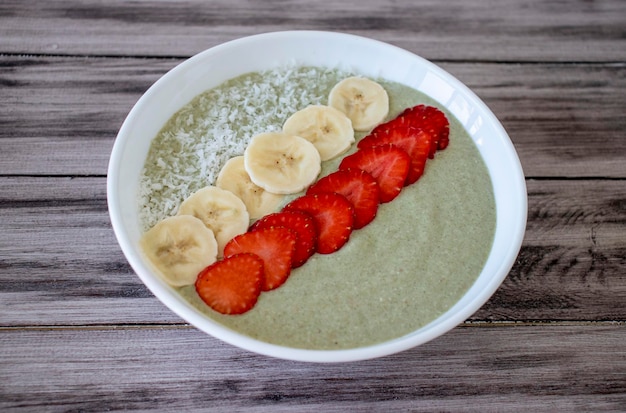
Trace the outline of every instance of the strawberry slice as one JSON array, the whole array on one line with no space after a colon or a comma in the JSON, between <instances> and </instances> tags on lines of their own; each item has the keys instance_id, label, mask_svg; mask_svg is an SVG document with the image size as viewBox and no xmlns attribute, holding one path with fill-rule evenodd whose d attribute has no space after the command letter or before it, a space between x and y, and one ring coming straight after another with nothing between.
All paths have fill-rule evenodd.
<instances>
[{"instance_id":1,"label":"strawberry slice","mask_svg":"<svg viewBox=\"0 0 626 413\"><path fill-rule=\"evenodd\" d=\"M292 260L292 268L296 268L304 264L308 259L316 250L317 232L313 218L308 214L303 211L285 211L269 214L256 221L249 229L251 231L274 227L284 227L293 231L297 234L294 254Z\"/></svg>"},{"instance_id":2,"label":"strawberry slice","mask_svg":"<svg viewBox=\"0 0 626 413\"><path fill-rule=\"evenodd\" d=\"M355 153L344 158L340 164L339 169L344 169L357 168L365 171L371 174L378 183L381 203L391 202L401 191L407 178L411 161L410 157L403 149L391 144L385 144L360 149Z\"/></svg>"},{"instance_id":3,"label":"strawberry slice","mask_svg":"<svg viewBox=\"0 0 626 413\"><path fill-rule=\"evenodd\" d=\"M432 147L432 136L421 129L415 128L409 125L404 118L400 118L401 120L388 128L378 129L378 131L363 138L358 144L358 148L362 148L384 144L394 144L407 152L411 159L409 171L404 186L409 185L417 181L422 175Z\"/></svg>"},{"instance_id":4,"label":"strawberry slice","mask_svg":"<svg viewBox=\"0 0 626 413\"><path fill-rule=\"evenodd\" d=\"M443 150L449 145L449 122L445 114L436 107L424 105L418 105L406 109L401 113L399 117L407 117L411 125L415 127L420 128L433 135L436 145L435 150Z\"/></svg>"},{"instance_id":5,"label":"strawberry slice","mask_svg":"<svg viewBox=\"0 0 626 413\"><path fill-rule=\"evenodd\" d=\"M344 196L351 203L354 208L355 215L354 224L354 229L358 229L363 227L372 221L376 215L379 202L379 191L377 182L370 174L360 169L347 169L336 171L322 178L314 184L307 190L307 194L313 194L327 192L337 193Z\"/></svg>"},{"instance_id":6,"label":"strawberry slice","mask_svg":"<svg viewBox=\"0 0 626 413\"><path fill-rule=\"evenodd\" d=\"M295 199L285 206L285 210L289 211L294 210L303 211L309 214L313 217L318 233L317 252L321 254L328 254L336 251L342 247L348 240L353 229L354 221L354 209L350 202L343 196L335 193L325 192L324 193L305 195Z\"/></svg>"},{"instance_id":7,"label":"strawberry slice","mask_svg":"<svg viewBox=\"0 0 626 413\"><path fill-rule=\"evenodd\" d=\"M241 314L253 308L256 303L261 292L261 287L264 277L263 262L257 255L246 253L231 256L222 260L218 261L207 267L199 274L195 284L196 291L200 297L209 307L222 314Z\"/></svg>"},{"instance_id":8,"label":"strawberry slice","mask_svg":"<svg viewBox=\"0 0 626 413\"><path fill-rule=\"evenodd\" d=\"M296 233L289 229L284 227L272 227L251 232L247 232L236 236L225 245L224 252L225 257L242 253L252 253L258 256L263 260L264 266L264 281L261 287L262 291L268 291L277 288L285 282L290 274L292 265L292 258L295 250L296 238Z\"/></svg>"},{"instance_id":9,"label":"strawberry slice","mask_svg":"<svg viewBox=\"0 0 626 413\"><path fill-rule=\"evenodd\" d=\"M436 151L445 149L448 145L449 141L449 123L444 113L435 107L422 104L407 108L395 118L374 128L371 134L375 134L386 129L391 129L407 125L422 130L431 136L431 149L429 154L429 158L433 158Z\"/></svg>"}]
</instances>

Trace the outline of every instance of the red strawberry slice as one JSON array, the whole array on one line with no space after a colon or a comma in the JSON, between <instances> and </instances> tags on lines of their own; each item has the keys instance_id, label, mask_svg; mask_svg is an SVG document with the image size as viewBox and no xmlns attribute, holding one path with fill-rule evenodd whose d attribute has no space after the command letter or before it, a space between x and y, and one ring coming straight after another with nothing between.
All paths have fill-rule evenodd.
<instances>
[{"instance_id":1,"label":"red strawberry slice","mask_svg":"<svg viewBox=\"0 0 626 413\"><path fill-rule=\"evenodd\" d=\"M411 163L407 177L405 182L405 186L416 182L422 175L432 147L431 135L419 129L410 126L401 117L402 121L397 123L393 126L386 129L380 129L376 132L365 137L358 143L358 147L362 148L384 144L394 144L407 152L411 159Z\"/></svg>"},{"instance_id":2,"label":"red strawberry slice","mask_svg":"<svg viewBox=\"0 0 626 413\"><path fill-rule=\"evenodd\" d=\"M437 150L443 150L449 145L449 122L445 114L436 107L423 105L418 105L413 107L405 109L400 115L400 117L408 117L411 125L415 127L420 128L433 135Z\"/></svg>"},{"instance_id":3,"label":"red strawberry slice","mask_svg":"<svg viewBox=\"0 0 626 413\"><path fill-rule=\"evenodd\" d=\"M377 182L370 174L360 169L347 169L336 171L322 178L314 184L307 190L307 194L313 194L327 192L337 193L344 196L351 203L354 208L355 215L354 224L354 229L358 229L363 227L372 221L376 215L379 202L379 191Z\"/></svg>"},{"instance_id":4,"label":"red strawberry slice","mask_svg":"<svg viewBox=\"0 0 626 413\"><path fill-rule=\"evenodd\" d=\"M297 234L294 254L292 260L292 268L298 267L304 264L308 259L316 250L317 232L313 218L308 214L303 211L285 211L269 214L256 221L250 228L250 231L274 227L284 227L293 231Z\"/></svg>"},{"instance_id":5,"label":"red strawberry slice","mask_svg":"<svg viewBox=\"0 0 626 413\"><path fill-rule=\"evenodd\" d=\"M375 134L386 129L390 129L406 125L411 126L417 129L421 129L426 133L431 135L431 143L432 145L429 157L433 158L436 151L445 149L448 145L449 141L449 123L444 113L435 107L424 105L417 105L406 109L395 118L385 123L378 125L370 134Z\"/></svg>"},{"instance_id":6,"label":"red strawberry slice","mask_svg":"<svg viewBox=\"0 0 626 413\"><path fill-rule=\"evenodd\" d=\"M370 133L370 135L374 135L385 134L397 130L400 132L405 131L409 128L419 129L418 122L414 122L412 114L414 112L407 112L407 109L395 118L387 122L377 125ZM430 135L429 138L431 145L429 153L429 158L434 158L434 155L437 149L437 134L429 130L424 132ZM419 119L417 111L414 116Z\"/></svg>"},{"instance_id":7,"label":"red strawberry slice","mask_svg":"<svg viewBox=\"0 0 626 413\"><path fill-rule=\"evenodd\" d=\"M391 144L384 144L360 149L355 153L344 158L340 164L339 169L344 169L357 168L365 171L371 174L378 183L381 203L391 202L401 191L407 178L411 161L410 157L403 149Z\"/></svg>"},{"instance_id":8,"label":"red strawberry slice","mask_svg":"<svg viewBox=\"0 0 626 413\"><path fill-rule=\"evenodd\" d=\"M199 275L195 284L196 291L200 297L209 307L222 314L241 314L253 308L256 303L261 292L261 287L264 277L263 262L257 255L246 253L231 256L206 267Z\"/></svg>"},{"instance_id":9,"label":"red strawberry slice","mask_svg":"<svg viewBox=\"0 0 626 413\"><path fill-rule=\"evenodd\" d=\"M343 196L335 193L325 192L324 193L305 195L295 199L285 206L285 210L289 211L294 210L304 211L312 216L315 222L318 233L317 252L321 254L328 254L336 251L342 247L348 240L353 229L354 221L354 209L350 202Z\"/></svg>"},{"instance_id":10,"label":"red strawberry slice","mask_svg":"<svg viewBox=\"0 0 626 413\"><path fill-rule=\"evenodd\" d=\"M262 291L267 291L277 288L285 282L290 274L297 235L290 229L283 227L272 227L251 232L247 232L236 236L225 245L224 252L225 257L242 253L252 253L258 256L263 260L264 266L264 281L261 287Z\"/></svg>"}]
</instances>

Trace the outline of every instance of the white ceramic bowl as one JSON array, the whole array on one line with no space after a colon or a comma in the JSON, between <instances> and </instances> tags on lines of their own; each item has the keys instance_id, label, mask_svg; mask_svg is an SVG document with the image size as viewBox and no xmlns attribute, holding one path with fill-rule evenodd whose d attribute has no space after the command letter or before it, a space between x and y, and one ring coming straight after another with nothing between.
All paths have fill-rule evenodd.
<instances>
[{"instance_id":1,"label":"white ceramic bowl","mask_svg":"<svg viewBox=\"0 0 626 413\"><path fill-rule=\"evenodd\" d=\"M291 31L262 34L236 40L209 49L185 61L160 78L138 101L123 124L116 139L109 164L107 187L109 209L112 225L120 245L131 266L149 289L170 309L197 328L228 343L254 352L285 359L318 362L334 362L367 359L392 354L432 340L463 322L482 306L497 289L512 267L521 246L526 225L527 203L524 175L517 155L507 134L494 115L478 97L459 81L435 65L405 50L374 40L340 33L305 31ZM497 222L492 250L479 277L463 297L444 314L427 325L405 336L380 344L348 350L303 350L268 344L229 330L196 310L150 270L141 253L138 244L141 234L138 212L137 194L140 174L152 139L171 116L200 92L218 85L226 80L248 72L264 70L293 62L300 64L334 67L353 70L366 76L383 78L408 85L432 97L454 114L469 132L488 168L495 193Z\"/></svg>"}]
</instances>

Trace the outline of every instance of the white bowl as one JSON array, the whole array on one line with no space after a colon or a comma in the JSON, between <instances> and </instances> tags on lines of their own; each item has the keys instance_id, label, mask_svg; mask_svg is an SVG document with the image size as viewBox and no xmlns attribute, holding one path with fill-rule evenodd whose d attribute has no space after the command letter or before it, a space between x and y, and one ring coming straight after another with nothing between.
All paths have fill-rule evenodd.
<instances>
[{"instance_id":1,"label":"white bowl","mask_svg":"<svg viewBox=\"0 0 626 413\"><path fill-rule=\"evenodd\" d=\"M235 40L209 49L185 61L160 78L138 101L121 127L113 148L108 171L107 192L111 222L120 245L131 266L147 287L170 309L197 328L228 343L253 352L286 359L317 362L353 361L384 356L422 344L447 332L471 316L490 298L510 271L520 249L526 225L527 203L524 175L518 157L506 132L493 114L479 98L457 79L435 65L405 50L378 41L347 34L310 31L290 31L262 34ZM260 341L232 331L199 312L150 270L140 251L139 242L141 234L137 196L140 173L151 143L167 119L199 93L238 75L293 63L349 69L370 77L380 77L408 85L430 96L455 115L472 137L489 170L493 186L496 204L496 229L492 249L480 275L463 297L445 313L425 326L405 336L375 345L347 350L310 350L289 348Z\"/></svg>"}]
</instances>

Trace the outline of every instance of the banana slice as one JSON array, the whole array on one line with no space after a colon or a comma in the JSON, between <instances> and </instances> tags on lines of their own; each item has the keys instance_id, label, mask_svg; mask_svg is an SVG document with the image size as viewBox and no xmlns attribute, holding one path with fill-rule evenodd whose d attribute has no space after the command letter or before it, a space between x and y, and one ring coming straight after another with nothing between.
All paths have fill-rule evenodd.
<instances>
[{"instance_id":1,"label":"banana slice","mask_svg":"<svg viewBox=\"0 0 626 413\"><path fill-rule=\"evenodd\" d=\"M316 178L321 170L321 160L319 152L312 143L301 137L280 132L260 133L252 138L244 153L244 166L252 181L257 185L269 192L277 194L289 194L296 193L308 187Z\"/></svg>"},{"instance_id":2,"label":"banana slice","mask_svg":"<svg viewBox=\"0 0 626 413\"><path fill-rule=\"evenodd\" d=\"M217 241L218 251L218 257L223 256L224 247L233 237L246 231L249 225L249 215L243 201L231 192L227 190L214 186L207 186L197 191L182 202L179 208L178 215L192 215L201 220L205 226L212 230Z\"/></svg>"},{"instance_id":3,"label":"banana slice","mask_svg":"<svg viewBox=\"0 0 626 413\"><path fill-rule=\"evenodd\" d=\"M228 160L219 173L216 182L216 186L231 192L240 198L246 206L251 219L257 219L261 217L277 210L283 202L284 196L271 193L266 191L262 188L252 182L244 166L244 156L237 156Z\"/></svg>"},{"instance_id":4,"label":"banana slice","mask_svg":"<svg viewBox=\"0 0 626 413\"><path fill-rule=\"evenodd\" d=\"M318 105L312 105L295 113L286 120L283 126L283 132L305 138L313 144L319 152L322 162L331 159L345 152L355 141L351 120L342 112L330 106Z\"/></svg>"},{"instance_id":5,"label":"banana slice","mask_svg":"<svg viewBox=\"0 0 626 413\"><path fill-rule=\"evenodd\" d=\"M329 105L343 112L351 119L353 128L357 131L368 131L383 121L389 112L389 98L387 93L381 85L369 79L361 77L350 77L341 81L334 86L329 95Z\"/></svg>"},{"instance_id":6,"label":"banana slice","mask_svg":"<svg viewBox=\"0 0 626 413\"><path fill-rule=\"evenodd\" d=\"M140 244L146 256L161 274L165 281L169 284L176 287L194 284L199 273L206 267L216 261L217 251L217 243L212 231L204 225L202 221L191 215L169 217L159 222L142 236Z\"/></svg>"}]
</instances>

